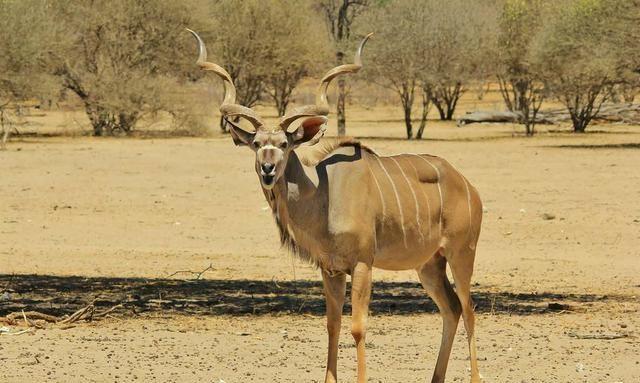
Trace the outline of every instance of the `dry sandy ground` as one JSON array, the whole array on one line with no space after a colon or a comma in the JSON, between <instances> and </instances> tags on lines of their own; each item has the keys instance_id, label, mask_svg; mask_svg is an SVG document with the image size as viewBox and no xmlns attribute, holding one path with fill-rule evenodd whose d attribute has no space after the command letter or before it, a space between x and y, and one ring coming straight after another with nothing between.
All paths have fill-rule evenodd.
<instances>
[{"instance_id":1,"label":"dry sandy ground","mask_svg":"<svg viewBox=\"0 0 640 383\"><path fill-rule=\"evenodd\" d=\"M126 300L140 315L118 310L114 318L66 329L39 330L32 335L0 336L0 382L50 381L273 382L321 382L325 355L325 338L318 272L280 251L275 228L255 176L250 153L232 146L229 138L157 139L94 139L68 138L32 138L14 141L0 155L4 170L0 183L0 291L11 290L0 303L0 315L22 308L64 314L100 296L105 306ZM480 191L486 209L478 251L474 290L479 314L477 329L481 371L488 382L640 382L639 305L640 191L640 130L636 127L595 127L603 132L579 136L548 132L532 139L512 137L514 126L455 126L433 122L428 129L429 141L411 142L395 139L363 139L380 153L421 152L443 156L459 168ZM376 271L370 330L368 340L371 382L421 382L431 375L439 342L441 322L428 298L423 298L414 273ZM372 124L360 111L351 132L368 138L382 132L401 138L403 129L395 122ZM447 381L468 381L464 330L460 326ZM346 319L343 330L340 370L343 380L353 381L355 355ZM204 269L211 265L200 282L183 282L194 275L175 271ZM613 335L625 337L611 340L581 338ZM556 219L542 219L545 212Z\"/></svg>"}]
</instances>

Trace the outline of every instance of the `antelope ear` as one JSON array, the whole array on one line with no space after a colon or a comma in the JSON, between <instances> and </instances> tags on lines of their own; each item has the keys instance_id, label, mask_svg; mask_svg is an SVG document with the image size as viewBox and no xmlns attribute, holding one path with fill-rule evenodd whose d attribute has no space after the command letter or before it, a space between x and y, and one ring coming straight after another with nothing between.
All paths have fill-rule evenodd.
<instances>
[{"instance_id":1,"label":"antelope ear","mask_svg":"<svg viewBox=\"0 0 640 383\"><path fill-rule=\"evenodd\" d=\"M229 121L229 120L225 119L225 122L230 126L229 130L234 142L235 146L246 146L250 144L253 140L255 133L251 133L244 130Z\"/></svg>"},{"instance_id":2,"label":"antelope ear","mask_svg":"<svg viewBox=\"0 0 640 383\"><path fill-rule=\"evenodd\" d=\"M307 142L311 145L315 144L322 136L324 134L325 126L328 120L325 116L315 116L304 119L301 124L296 131L292 134L294 143L296 146ZM312 141L315 137L316 139Z\"/></svg>"}]
</instances>

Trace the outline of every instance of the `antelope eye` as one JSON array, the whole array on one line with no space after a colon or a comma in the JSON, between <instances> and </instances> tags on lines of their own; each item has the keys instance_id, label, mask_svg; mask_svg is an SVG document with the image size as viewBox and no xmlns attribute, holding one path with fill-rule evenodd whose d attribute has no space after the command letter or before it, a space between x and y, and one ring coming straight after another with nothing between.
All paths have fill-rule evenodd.
<instances>
[{"instance_id":1,"label":"antelope eye","mask_svg":"<svg viewBox=\"0 0 640 383\"><path fill-rule=\"evenodd\" d=\"M256 141L253 141L252 146L253 144L253 147L257 149L260 148L260 143Z\"/></svg>"},{"instance_id":2,"label":"antelope eye","mask_svg":"<svg viewBox=\"0 0 640 383\"><path fill-rule=\"evenodd\" d=\"M288 145L288 142L287 141L283 141L283 142L279 144L279 147L283 149L286 149Z\"/></svg>"}]
</instances>

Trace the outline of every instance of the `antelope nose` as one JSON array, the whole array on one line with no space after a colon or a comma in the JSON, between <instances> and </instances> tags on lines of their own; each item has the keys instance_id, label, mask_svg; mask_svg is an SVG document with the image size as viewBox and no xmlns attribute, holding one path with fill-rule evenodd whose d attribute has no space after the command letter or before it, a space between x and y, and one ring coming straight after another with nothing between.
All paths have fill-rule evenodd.
<instances>
[{"instance_id":1,"label":"antelope nose","mask_svg":"<svg viewBox=\"0 0 640 383\"><path fill-rule=\"evenodd\" d=\"M270 163L263 163L261 166L262 171L267 175L271 174L275 168L275 165Z\"/></svg>"}]
</instances>

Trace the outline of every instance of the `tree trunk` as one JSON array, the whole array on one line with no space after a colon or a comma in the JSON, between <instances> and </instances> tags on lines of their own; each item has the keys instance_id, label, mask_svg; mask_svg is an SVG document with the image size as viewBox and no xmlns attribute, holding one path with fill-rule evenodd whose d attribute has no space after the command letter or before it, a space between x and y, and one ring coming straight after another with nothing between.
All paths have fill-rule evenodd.
<instances>
[{"instance_id":1,"label":"tree trunk","mask_svg":"<svg viewBox=\"0 0 640 383\"><path fill-rule=\"evenodd\" d=\"M447 111L446 120L452 120L454 112L457 106L458 101L462 94L462 85L459 81L453 88L450 93L448 93L447 107Z\"/></svg>"},{"instance_id":2,"label":"tree trunk","mask_svg":"<svg viewBox=\"0 0 640 383\"><path fill-rule=\"evenodd\" d=\"M444 109L438 99L434 99L433 102L437 109L440 117L440 120L446 120L446 114Z\"/></svg>"},{"instance_id":3,"label":"tree trunk","mask_svg":"<svg viewBox=\"0 0 640 383\"><path fill-rule=\"evenodd\" d=\"M436 106L441 120L452 120L459 99L464 92L461 82L456 82L454 85L442 83L434 86L430 93L431 102Z\"/></svg>"},{"instance_id":4,"label":"tree trunk","mask_svg":"<svg viewBox=\"0 0 640 383\"><path fill-rule=\"evenodd\" d=\"M452 119L455 108L455 104L449 104L447 105L446 120L450 121Z\"/></svg>"},{"instance_id":5,"label":"tree trunk","mask_svg":"<svg viewBox=\"0 0 640 383\"><path fill-rule=\"evenodd\" d=\"M278 114L278 116L284 116L286 112L286 110L288 106L288 100L283 99L281 100L276 102L276 106Z\"/></svg>"},{"instance_id":6,"label":"tree trunk","mask_svg":"<svg viewBox=\"0 0 640 383\"><path fill-rule=\"evenodd\" d=\"M430 100L428 96L428 90L423 90L422 95L422 109L420 125L416 135L416 139L422 139L424 130L426 126L428 114L431 106Z\"/></svg>"},{"instance_id":7,"label":"tree trunk","mask_svg":"<svg viewBox=\"0 0 640 383\"><path fill-rule=\"evenodd\" d=\"M4 126L4 124L3 123L2 128L3 131L2 138L0 141L0 150L6 150L6 143L8 139L10 131L9 132L9 128Z\"/></svg>"},{"instance_id":8,"label":"tree trunk","mask_svg":"<svg viewBox=\"0 0 640 383\"><path fill-rule=\"evenodd\" d=\"M587 127L593 119L597 117L604 103L610 97L611 90L608 86L608 79L604 78L599 84L591 85L588 89L578 93L564 96L565 103L570 115L575 133L584 133Z\"/></svg>"},{"instance_id":9,"label":"tree trunk","mask_svg":"<svg viewBox=\"0 0 640 383\"><path fill-rule=\"evenodd\" d=\"M411 117L412 113L412 109L410 105L404 105L403 103L403 108L405 125L406 129L407 139L412 139L413 135L413 130Z\"/></svg>"},{"instance_id":10,"label":"tree trunk","mask_svg":"<svg viewBox=\"0 0 640 383\"><path fill-rule=\"evenodd\" d=\"M344 77L338 77L338 96L336 106L337 120L338 136L346 136L346 110L345 106L346 102L346 82ZM343 63L344 54L341 52L337 52L336 56L337 60L337 65L342 65Z\"/></svg>"},{"instance_id":11,"label":"tree trunk","mask_svg":"<svg viewBox=\"0 0 640 383\"><path fill-rule=\"evenodd\" d=\"M4 110L0 109L0 128L2 132L2 138L0 141L0 150L5 150L6 148L6 143L8 139L10 131L10 127L8 121L5 119Z\"/></svg>"},{"instance_id":12,"label":"tree trunk","mask_svg":"<svg viewBox=\"0 0 640 383\"><path fill-rule=\"evenodd\" d=\"M116 128L120 129L123 133L128 134L133 130L138 119L138 113L128 113L120 112L118 115L118 122Z\"/></svg>"},{"instance_id":13,"label":"tree trunk","mask_svg":"<svg viewBox=\"0 0 640 383\"><path fill-rule=\"evenodd\" d=\"M112 112L105 110L103 107L97 106L85 100L85 109L93 129L93 135L98 137L101 136L112 136L115 130L119 130L125 134L129 134L133 129L138 119L139 113Z\"/></svg>"},{"instance_id":14,"label":"tree trunk","mask_svg":"<svg viewBox=\"0 0 640 383\"><path fill-rule=\"evenodd\" d=\"M414 99L415 85L415 81L410 83L403 83L396 89L401 100L403 111L407 137L409 140L413 138L412 114L412 110Z\"/></svg>"},{"instance_id":15,"label":"tree trunk","mask_svg":"<svg viewBox=\"0 0 640 383\"><path fill-rule=\"evenodd\" d=\"M512 83L500 75L497 76L499 87L499 89L506 107L511 112L515 112L514 100L513 102L511 94L513 89L510 85ZM515 99L515 95L512 97Z\"/></svg>"},{"instance_id":16,"label":"tree trunk","mask_svg":"<svg viewBox=\"0 0 640 383\"><path fill-rule=\"evenodd\" d=\"M578 117L573 118L575 117L572 116L572 120L574 131L574 133L585 133L587 125L584 120Z\"/></svg>"},{"instance_id":17,"label":"tree trunk","mask_svg":"<svg viewBox=\"0 0 640 383\"><path fill-rule=\"evenodd\" d=\"M85 109L88 117L93 128L93 135L98 137L106 135L111 133L111 122L106 112L100 107L94 105L87 101L85 101Z\"/></svg>"}]
</instances>

